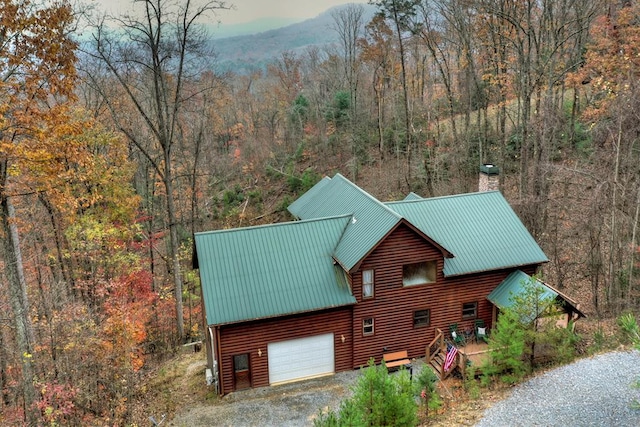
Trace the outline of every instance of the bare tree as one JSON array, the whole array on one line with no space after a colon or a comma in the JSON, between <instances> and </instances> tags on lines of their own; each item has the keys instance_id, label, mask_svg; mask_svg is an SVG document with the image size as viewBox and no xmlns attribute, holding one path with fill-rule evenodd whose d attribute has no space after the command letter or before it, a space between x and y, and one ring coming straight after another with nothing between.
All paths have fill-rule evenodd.
<instances>
[{"instance_id":1,"label":"bare tree","mask_svg":"<svg viewBox=\"0 0 640 427\"><path fill-rule=\"evenodd\" d=\"M362 5L350 4L345 7L332 12L332 17L334 21L333 28L338 35L344 63L344 74L350 94L350 106L352 123L357 120L357 108L359 81L359 74L360 65L358 40L361 38L364 26L364 9Z\"/></svg>"},{"instance_id":2,"label":"bare tree","mask_svg":"<svg viewBox=\"0 0 640 427\"><path fill-rule=\"evenodd\" d=\"M196 1L190 0L180 3L163 0L139 0L133 2L140 7L137 13L120 17L103 18L94 24L91 43L84 49L84 53L103 64L122 90L126 99L145 129L139 129L138 122L128 117L132 112L123 107L123 100L109 97L112 79L101 79L89 72L84 76L102 95L116 125L149 163L163 184L169 236L169 269L173 277L175 297L177 336L182 341L184 337L184 328L182 294L182 280L179 252L178 220L175 203L176 191L174 187L174 165L180 118L187 100L195 94L188 91L186 83L190 78L199 74L205 66L202 60L209 57L206 31L198 24L220 9L229 8L224 1ZM109 24L115 25L116 30L110 30Z\"/></svg>"}]
</instances>

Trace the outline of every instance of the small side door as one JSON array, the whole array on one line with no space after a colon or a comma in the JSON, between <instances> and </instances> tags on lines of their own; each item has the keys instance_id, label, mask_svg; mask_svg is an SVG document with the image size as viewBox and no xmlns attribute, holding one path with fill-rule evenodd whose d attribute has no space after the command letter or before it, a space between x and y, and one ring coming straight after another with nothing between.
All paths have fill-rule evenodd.
<instances>
[{"instance_id":1,"label":"small side door","mask_svg":"<svg viewBox=\"0 0 640 427\"><path fill-rule=\"evenodd\" d=\"M251 387L250 360L248 353L233 356L234 374L234 389L239 390L246 389Z\"/></svg>"}]
</instances>

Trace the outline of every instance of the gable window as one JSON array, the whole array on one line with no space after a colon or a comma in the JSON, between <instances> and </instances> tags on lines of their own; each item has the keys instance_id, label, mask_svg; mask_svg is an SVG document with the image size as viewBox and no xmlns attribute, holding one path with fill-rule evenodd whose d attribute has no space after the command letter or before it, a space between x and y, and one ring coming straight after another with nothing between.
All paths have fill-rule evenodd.
<instances>
[{"instance_id":1,"label":"gable window","mask_svg":"<svg viewBox=\"0 0 640 427\"><path fill-rule=\"evenodd\" d=\"M414 328L420 327L427 326L430 324L430 310L426 309L421 309L423 310L418 310L414 311L413 316L413 322Z\"/></svg>"},{"instance_id":2,"label":"gable window","mask_svg":"<svg viewBox=\"0 0 640 427\"><path fill-rule=\"evenodd\" d=\"M373 335L374 331L374 319L372 318L364 318L363 321L363 335Z\"/></svg>"},{"instance_id":3,"label":"gable window","mask_svg":"<svg viewBox=\"0 0 640 427\"><path fill-rule=\"evenodd\" d=\"M473 319L477 318L477 302L466 302L468 303L463 303L462 312L462 318L465 319Z\"/></svg>"},{"instance_id":4,"label":"gable window","mask_svg":"<svg viewBox=\"0 0 640 427\"><path fill-rule=\"evenodd\" d=\"M362 294L363 298L372 298L374 295L374 274L373 270L364 270L362 273Z\"/></svg>"},{"instance_id":5,"label":"gable window","mask_svg":"<svg viewBox=\"0 0 640 427\"><path fill-rule=\"evenodd\" d=\"M403 265L403 286L410 286L428 283L435 283L436 277L437 261L427 261L418 263Z\"/></svg>"}]
</instances>

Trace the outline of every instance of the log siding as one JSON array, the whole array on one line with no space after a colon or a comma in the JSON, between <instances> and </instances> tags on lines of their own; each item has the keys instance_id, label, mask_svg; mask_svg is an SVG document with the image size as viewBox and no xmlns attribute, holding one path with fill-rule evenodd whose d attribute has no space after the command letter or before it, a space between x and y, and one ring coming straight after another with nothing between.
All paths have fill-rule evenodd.
<instances>
[{"instance_id":1,"label":"log siding","mask_svg":"<svg viewBox=\"0 0 640 427\"><path fill-rule=\"evenodd\" d=\"M443 276L444 258L442 252L407 225L401 225L391 233L362 261L357 270L348 275L348 281L357 304L353 306L231 325L214 326L220 372L220 394L226 394L235 391L233 363L233 355L248 353L251 373L251 387L269 386L268 358L267 347L269 343L330 333L334 334L335 372L361 368L372 358L379 364L384 353L407 350L409 358L423 357L425 348L434 337L436 328L447 331L450 324L458 322L459 329L472 328L475 319L462 319L462 305L468 302L477 302L477 318L483 319L488 328L492 326L493 306L485 297L516 268L447 278ZM403 287L403 265L435 260L437 264L436 282ZM374 297L362 299L362 270L374 270ZM431 312L428 326L414 326L414 311L427 309ZM374 334L363 335L363 322L365 318L374 318ZM535 274L538 265L518 267L527 274Z\"/></svg>"},{"instance_id":2,"label":"log siding","mask_svg":"<svg viewBox=\"0 0 640 427\"><path fill-rule=\"evenodd\" d=\"M352 340L351 307L344 308L271 319L217 327L219 340L220 394L226 394L235 390L233 362L233 355L249 353L251 378L251 387L269 386L268 358L267 347L269 343L294 339L329 333L334 333L335 371L338 372L352 369Z\"/></svg>"},{"instance_id":3,"label":"log siding","mask_svg":"<svg viewBox=\"0 0 640 427\"><path fill-rule=\"evenodd\" d=\"M477 302L477 318L484 320L487 326L491 327L493 307L486 297L513 269L481 273L449 278L443 276L444 257L435 246L426 241L409 227L401 225L382 242L361 264L351 277L352 290L359 303L353 307L353 369L365 366L371 357L378 363L382 361L382 353L407 350L410 358L422 357L426 346L435 336L436 327L447 332L450 324L457 323L460 330L473 327L474 319L462 319L462 305L468 302ZM437 261L437 282L403 287L403 265L424 261ZM362 270L374 269L375 289L373 298L362 299ZM414 311L430 309L430 321L428 326L414 326ZM375 322L375 331L373 335L362 336L362 320L371 317ZM527 273L535 272L536 266L520 268Z\"/></svg>"}]
</instances>

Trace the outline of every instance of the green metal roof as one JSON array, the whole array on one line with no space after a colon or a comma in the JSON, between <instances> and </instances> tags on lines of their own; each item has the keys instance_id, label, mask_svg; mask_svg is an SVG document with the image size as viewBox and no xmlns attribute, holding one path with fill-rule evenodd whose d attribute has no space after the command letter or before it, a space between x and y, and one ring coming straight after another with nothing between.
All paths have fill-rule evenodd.
<instances>
[{"instance_id":1,"label":"green metal roof","mask_svg":"<svg viewBox=\"0 0 640 427\"><path fill-rule=\"evenodd\" d=\"M345 271L351 271L386 235L403 221L409 222L439 247L445 257L444 274L448 276L528 265L546 262L547 258L499 192L487 192L426 199L411 194L405 201L384 204L337 173L333 178L324 178L289 207L289 211L301 221L255 227L197 233L195 237L197 261L203 285L208 324L223 324L317 310L357 303L349 289Z\"/></svg>"},{"instance_id":2,"label":"green metal roof","mask_svg":"<svg viewBox=\"0 0 640 427\"><path fill-rule=\"evenodd\" d=\"M402 216L436 242L450 251L455 256L444 260L444 276L451 276L541 263L549 261L546 256L502 195L496 191L492 191L424 199L386 203L389 207Z\"/></svg>"},{"instance_id":3,"label":"green metal roof","mask_svg":"<svg viewBox=\"0 0 640 427\"><path fill-rule=\"evenodd\" d=\"M488 300L501 309L513 306L513 297L521 294L525 290L525 286L533 277L519 270L518 270L513 272L487 296ZM577 303L566 295L536 278L536 282L541 288L540 300L549 301L560 301L564 306L568 307L580 317L587 317L579 309ZM549 305L538 308L537 318Z\"/></svg>"},{"instance_id":4,"label":"green metal roof","mask_svg":"<svg viewBox=\"0 0 640 427\"><path fill-rule=\"evenodd\" d=\"M299 199L292 203L288 209L294 216L303 219L328 217L347 214L352 215L351 221L335 250L335 259L343 266L346 271L350 271L381 241L383 237L399 223L402 217L340 174L336 174L333 178L325 178Z\"/></svg>"},{"instance_id":5,"label":"green metal roof","mask_svg":"<svg viewBox=\"0 0 640 427\"><path fill-rule=\"evenodd\" d=\"M348 286L344 272L334 265L332 257L336 246L351 220L351 215L337 217L200 233L195 234L196 250L202 283L205 288L204 297L208 324L223 324L303 312L352 304L356 302Z\"/></svg>"},{"instance_id":6,"label":"green metal roof","mask_svg":"<svg viewBox=\"0 0 640 427\"><path fill-rule=\"evenodd\" d=\"M323 192L325 188L333 180L327 176L323 178L310 189L303 194L287 207L288 211L298 219L304 219L317 218L320 216L315 216L313 213L318 203L316 200L323 200Z\"/></svg>"},{"instance_id":7,"label":"green metal roof","mask_svg":"<svg viewBox=\"0 0 640 427\"><path fill-rule=\"evenodd\" d=\"M513 306L513 297L519 295L525 290L524 286L532 280L532 277L525 273L519 270L513 272L490 293L487 298L491 303L502 309ZM545 285L542 281L536 280L536 283L540 286L542 291L540 295L540 299L553 301L558 295L555 291Z\"/></svg>"},{"instance_id":8,"label":"green metal roof","mask_svg":"<svg viewBox=\"0 0 640 427\"><path fill-rule=\"evenodd\" d=\"M405 197L404 201L419 200L423 200L424 198L413 192L411 192Z\"/></svg>"}]
</instances>

